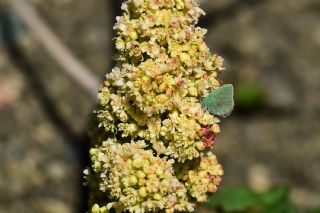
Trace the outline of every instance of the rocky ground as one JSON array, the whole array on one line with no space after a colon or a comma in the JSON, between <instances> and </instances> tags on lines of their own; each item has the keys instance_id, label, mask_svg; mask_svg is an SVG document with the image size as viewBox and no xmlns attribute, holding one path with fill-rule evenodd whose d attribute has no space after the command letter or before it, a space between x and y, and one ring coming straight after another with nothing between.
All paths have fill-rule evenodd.
<instances>
[{"instance_id":1,"label":"rocky ground","mask_svg":"<svg viewBox=\"0 0 320 213\"><path fill-rule=\"evenodd\" d=\"M291 198L302 210L320 205L320 172L318 162L320 162L320 82L320 24L320 2L316 0L202 0L201 4L208 15L200 20L200 25L208 28L207 41L212 51L224 56L226 60L226 71L221 77L224 81L233 83L236 89L247 88L261 91L259 103L253 101L248 105L242 94L236 94L239 104L234 114L222 122L222 134L218 136L215 152L225 167L224 185L246 185L258 191L264 190L274 185L284 184L292 187ZM87 140L85 132L87 128L88 116L95 104L79 85L70 79L25 29L21 28L14 46L5 39L5 33L0 31L0 165L0 212L14 213L19 212L59 213L80 212L85 208L83 192L81 185L81 170L87 160L86 155ZM119 11L119 1L54 0L32 0L33 4L52 29L82 62L89 66L101 81L112 65L112 26ZM7 9L1 6L0 15ZM1 21L0 26L3 30L5 23Z\"/></svg>"}]
</instances>

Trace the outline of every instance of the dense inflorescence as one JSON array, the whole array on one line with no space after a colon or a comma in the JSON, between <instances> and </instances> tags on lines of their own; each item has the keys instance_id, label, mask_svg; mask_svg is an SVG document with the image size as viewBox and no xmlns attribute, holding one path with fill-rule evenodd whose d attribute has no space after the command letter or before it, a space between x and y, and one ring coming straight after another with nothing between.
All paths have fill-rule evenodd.
<instances>
[{"instance_id":1,"label":"dense inflorescence","mask_svg":"<svg viewBox=\"0 0 320 213\"><path fill-rule=\"evenodd\" d=\"M198 6L195 0L128 0L121 6L125 13L117 19L114 29L116 33L115 43L118 51L117 66L108 74L98 94L99 100L99 106L95 113L98 128L91 130L92 146L90 153L93 168L85 171L88 181L92 186L91 211L95 213L107 212L112 208L119 212L127 211L132 212L180 212L187 211L192 212L197 202L204 202L210 194L215 192L220 182L223 171L215 156L211 153L215 140L215 135L220 132L219 119L207 111L201 104L201 100L214 90L221 87L216 75L222 70L223 59L219 56L210 54L209 49L204 41L206 30L196 26L199 17L205 14Z\"/></svg>"}]
</instances>

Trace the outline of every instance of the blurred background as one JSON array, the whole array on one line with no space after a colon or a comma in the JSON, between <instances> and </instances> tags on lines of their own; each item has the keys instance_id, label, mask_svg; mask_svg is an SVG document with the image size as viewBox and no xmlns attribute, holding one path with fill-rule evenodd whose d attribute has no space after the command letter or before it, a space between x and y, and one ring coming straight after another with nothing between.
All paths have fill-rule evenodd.
<instances>
[{"instance_id":1,"label":"blurred background","mask_svg":"<svg viewBox=\"0 0 320 213\"><path fill-rule=\"evenodd\" d=\"M320 0L203 0L199 2L208 15L201 18L199 25L208 29L206 40L212 52L224 56L226 71L219 77L226 83L234 83L236 107L234 113L222 122L222 132L218 137L214 151L224 166L225 172L223 185L217 195L212 197L206 205L199 207L198 212L320 212L320 174ZM95 101L79 81L66 72L66 68L62 64L67 57L58 60L36 33L37 23L30 27L19 13L23 13L21 0L0 1L0 212L17 213L56 213L85 212L87 196L82 184L82 170L88 163L88 139L86 133L88 127L89 115L95 107ZM39 17L84 68L90 70L92 83L90 86L94 88L94 80L101 81L114 64L113 60L114 52L112 27L115 21L115 16L120 14L121 0L29 0L28 2L39 15ZM49 35L47 43L53 42Z\"/></svg>"}]
</instances>

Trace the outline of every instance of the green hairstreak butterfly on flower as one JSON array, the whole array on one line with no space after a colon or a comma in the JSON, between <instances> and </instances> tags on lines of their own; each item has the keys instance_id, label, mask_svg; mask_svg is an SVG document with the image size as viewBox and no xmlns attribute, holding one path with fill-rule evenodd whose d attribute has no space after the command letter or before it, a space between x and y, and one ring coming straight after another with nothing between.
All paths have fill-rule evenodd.
<instances>
[{"instance_id":1,"label":"green hairstreak butterfly on flower","mask_svg":"<svg viewBox=\"0 0 320 213\"><path fill-rule=\"evenodd\" d=\"M231 114L232 111L234 107L234 101L233 97L234 93L233 87L231 84L227 84L222 86L218 89L213 91L209 94L207 96L202 102L202 104L211 114L223 117L226 117Z\"/></svg>"}]
</instances>

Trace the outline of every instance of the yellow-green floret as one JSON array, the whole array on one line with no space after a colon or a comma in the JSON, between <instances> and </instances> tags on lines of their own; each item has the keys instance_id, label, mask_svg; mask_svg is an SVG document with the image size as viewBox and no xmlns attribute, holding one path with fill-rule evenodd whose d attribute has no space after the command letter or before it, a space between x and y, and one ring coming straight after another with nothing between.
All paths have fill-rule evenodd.
<instances>
[{"instance_id":1,"label":"yellow-green floret","mask_svg":"<svg viewBox=\"0 0 320 213\"><path fill-rule=\"evenodd\" d=\"M215 156L211 153L214 142L214 136L220 132L219 124L220 120L205 109L201 104L201 100L207 96L210 92L221 87L217 75L222 69L223 59L219 56L211 54L204 40L206 30L196 26L199 17L205 14L198 6L195 0L129 0L122 4L123 16L118 17L114 29L116 33L115 44L118 51L117 66L108 74L98 93L99 105L95 113L97 124L96 130L92 131L92 146L90 153L93 168L85 171L89 185L99 185L92 188L91 203L91 212L96 213L108 212L112 208L119 212L181 212L185 211L192 212L197 202L204 202L210 194L215 192L220 182L223 171ZM95 197L95 190L100 192L99 198Z\"/></svg>"}]
</instances>

